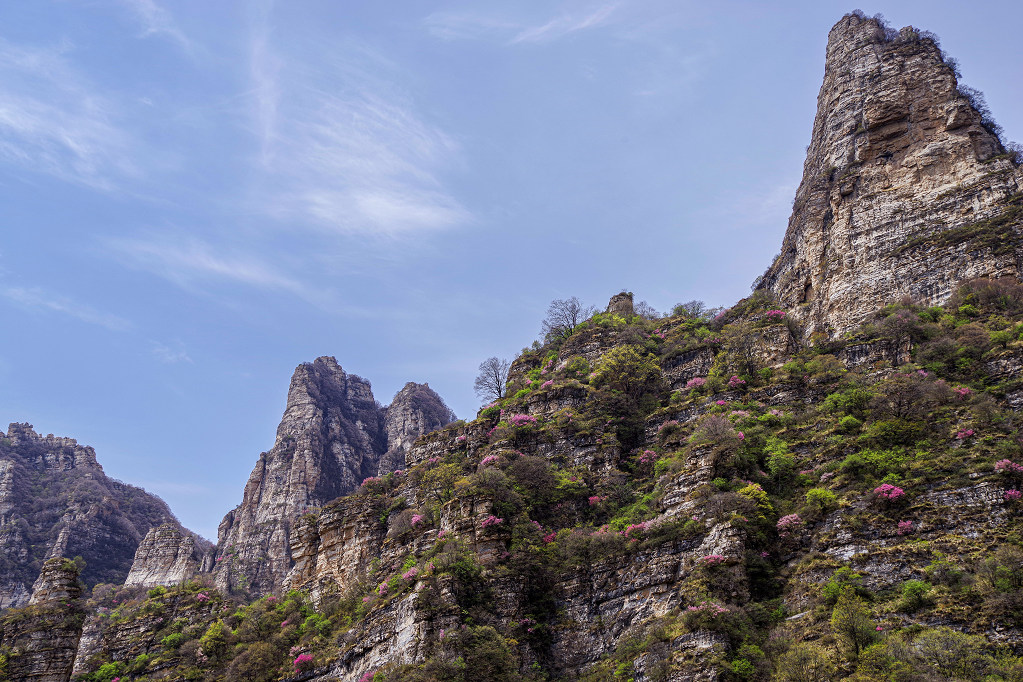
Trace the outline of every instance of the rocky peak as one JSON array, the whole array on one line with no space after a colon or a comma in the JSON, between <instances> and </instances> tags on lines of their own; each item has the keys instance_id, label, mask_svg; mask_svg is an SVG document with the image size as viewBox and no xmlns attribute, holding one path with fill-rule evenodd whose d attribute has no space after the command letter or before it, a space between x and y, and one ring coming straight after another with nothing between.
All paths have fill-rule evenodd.
<instances>
[{"instance_id":1,"label":"rocky peak","mask_svg":"<svg viewBox=\"0 0 1023 682\"><path fill-rule=\"evenodd\" d=\"M634 303L634 293L624 291L620 293L612 296L606 309L606 313L617 314L626 317L630 317L635 314Z\"/></svg>"},{"instance_id":2,"label":"rocky peak","mask_svg":"<svg viewBox=\"0 0 1023 682\"><path fill-rule=\"evenodd\" d=\"M397 394L391 407L385 408L375 401L369 381L345 372L333 357L322 357L296 367L289 390L287 402L273 449L261 455L244 490L242 503L225 517L219 528L218 555L215 570L218 585L226 589L246 588L261 594L278 589L292 564L289 539L293 522L307 511L354 491L366 477L404 467L404 453L416 438L451 421L455 417L428 385L409 383Z\"/></svg>"},{"instance_id":3,"label":"rocky peak","mask_svg":"<svg viewBox=\"0 0 1023 682\"><path fill-rule=\"evenodd\" d=\"M851 329L884 304L907 296L926 304L944 303L960 281L977 277L1017 274L1016 255L1019 249L1021 174L968 90L959 88L955 71L933 38L910 26L896 33L875 20L854 12L840 20L829 33L825 69L811 141L781 253L767 271L759 287L773 293L812 332L837 334Z\"/></svg>"},{"instance_id":4,"label":"rocky peak","mask_svg":"<svg viewBox=\"0 0 1023 682\"><path fill-rule=\"evenodd\" d=\"M30 604L45 604L69 602L78 599L81 595L81 586L78 579L79 575L79 568L75 563L65 558L58 557L47 560L33 586Z\"/></svg>"},{"instance_id":5,"label":"rocky peak","mask_svg":"<svg viewBox=\"0 0 1023 682\"><path fill-rule=\"evenodd\" d=\"M203 566L204 562L209 563L212 545L207 541L184 531L173 524L165 524L151 528L137 549L132 566L125 581L125 586L153 587L159 585L169 586L183 583L201 570L209 570L209 566Z\"/></svg>"},{"instance_id":6,"label":"rocky peak","mask_svg":"<svg viewBox=\"0 0 1023 682\"><path fill-rule=\"evenodd\" d=\"M414 441L422 435L434 431L455 420L456 416L447 406L438 394L431 389L428 384L408 382L394 397L391 403L385 410L385 427L388 449L381 458L378 470L379 475L405 468L406 462L405 456Z\"/></svg>"}]
</instances>

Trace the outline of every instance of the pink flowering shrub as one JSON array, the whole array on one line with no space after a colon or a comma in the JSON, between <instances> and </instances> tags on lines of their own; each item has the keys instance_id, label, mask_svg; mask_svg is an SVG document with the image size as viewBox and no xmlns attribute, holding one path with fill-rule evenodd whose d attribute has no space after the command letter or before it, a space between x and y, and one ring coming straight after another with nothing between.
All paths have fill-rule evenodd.
<instances>
[{"instance_id":1,"label":"pink flowering shrub","mask_svg":"<svg viewBox=\"0 0 1023 682\"><path fill-rule=\"evenodd\" d=\"M722 555L716 554L712 554L703 556L700 561L705 566L715 566L723 563L726 561L726 557Z\"/></svg>"},{"instance_id":2,"label":"pink flowering shrub","mask_svg":"<svg viewBox=\"0 0 1023 682\"><path fill-rule=\"evenodd\" d=\"M878 499L888 501L897 501L901 499L905 496L905 491L901 488L888 483L884 483L873 490Z\"/></svg>"},{"instance_id":3,"label":"pink flowering shrub","mask_svg":"<svg viewBox=\"0 0 1023 682\"><path fill-rule=\"evenodd\" d=\"M388 593L388 585L386 581L385 582L381 582L378 586L377 590L377 594L382 596Z\"/></svg>"},{"instance_id":4,"label":"pink flowering shrub","mask_svg":"<svg viewBox=\"0 0 1023 682\"><path fill-rule=\"evenodd\" d=\"M537 425L537 420L535 416L524 414L515 414L508 418L508 420L512 425L517 427Z\"/></svg>"},{"instance_id":5,"label":"pink flowering shrub","mask_svg":"<svg viewBox=\"0 0 1023 682\"><path fill-rule=\"evenodd\" d=\"M375 670L370 670L365 673L360 677L359 682L372 682L375 674Z\"/></svg>"},{"instance_id":6,"label":"pink flowering shrub","mask_svg":"<svg viewBox=\"0 0 1023 682\"><path fill-rule=\"evenodd\" d=\"M719 400L715 401L715 404L719 406L724 406L728 404L727 401L723 400Z\"/></svg>"},{"instance_id":7,"label":"pink flowering shrub","mask_svg":"<svg viewBox=\"0 0 1023 682\"><path fill-rule=\"evenodd\" d=\"M313 665L313 656L307 653L301 653L293 661L294 672L297 673L311 669Z\"/></svg>"},{"instance_id":8,"label":"pink flowering shrub","mask_svg":"<svg viewBox=\"0 0 1023 682\"><path fill-rule=\"evenodd\" d=\"M706 378L700 377L696 377L689 380L686 385L686 389L697 389L701 388L706 385L707 381Z\"/></svg>"},{"instance_id":9,"label":"pink flowering shrub","mask_svg":"<svg viewBox=\"0 0 1023 682\"><path fill-rule=\"evenodd\" d=\"M798 514L792 514L781 517L777 522L776 527L779 533L780 537L787 537L800 529L803 525L803 521Z\"/></svg>"},{"instance_id":10,"label":"pink flowering shrub","mask_svg":"<svg viewBox=\"0 0 1023 682\"><path fill-rule=\"evenodd\" d=\"M466 442L467 438L465 435L460 435L455 438L456 443L462 443Z\"/></svg>"},{"instance_id":11,"label":"pink flowering shrub","mask_svg":"<svg viewBox=\"0 0 1023 682\"><path fill-rule=\"evenodd\" d=\"M728 383L728 387L734 389L746 385L746 381L742 379L736 375L730 377Z\"/></svg>"},{"instance_id":12,"label":"pink flowering shrub","mask_svg":"<svg viewBox=\"0 0 1023 682\"><path fill-rule=\"evenodd\" d=\"M548 380L541 384L541 389L546 389L550 388L554 385L554 381L552 380Z\"/></svg>"},{"instance_id":13,"label":"pink flowering shrub","mask_svg":"<svg viewBox=\"0 0 1023 682\"><path fill-rule=\"evenodd\" d=\"M602 500L603 498L595 495L588 498L589 505L594 506L598 505Z\"/></svg>"},{"instance_id":14,"label":"pink flowering shrub","mask_svg":"<svg viewBox=\"0 0 1023 682\"><path fill-rule=\"evenodd\" d=\"M629 525L622 534L625 537L629 539L637 539L636 536L641 534L647 530L648 526L648 522L643 522L641 523Z\"/></svg>"},{"instance_id":15,"label":"pink flowering shrub","mask_svg":"<svg viewBox=\"0 0 1023 682\"><path fill-rule=\"evenodd\" d=\"M766 313L767 319L772 320L779 320L785 317L786 312L781 310L771 310Z\"/></svg>"},{"instance_id":16,"label":"pink flowering shrub","mask_svg":"<svg viewBox=\"0 0 1023 682\"><path fill-rule=\"evenodd\" d=\"M206 592L201 592L196 595L196 600L199 602L206 602L210 600L210 595Z\"/></svg>"},{"instance_id":17,"label":"pink flowering shrub","mask_svg":"<svg viewBox=\"0 0 1023 682\"><path fill-rule=\"evenodd\" d=\"M958 400L965 400L972 392L971 388L965 387L959 387L952 390L955 395L956 395Z\"/></svg>"},{"instance_id":18,"label":"pink flowering shrub","mask_svg":"<svg viewBox=\"0 0 1023 682\"><path fill-rule=\"evenodd\" d=\"M1004 497L1005 501L1012 503L1020 501L1023 497L1023 493L1019 490L1014 489L1010 489L1004 493Z\"/></svg>"},{"instance_id":19,"label":"pink flowering shrub","mask_svg":"<svg viewBox=\"0 0 1023 682\"><path fill-rule=\"evenodd\" d=\"M480 467L485 467L496 464L501 458L497 455L492 454L483 458L480 463Z\"/></svg>"},{"instance_id":20,"label":"pink flowering shrub","mask_svg":"<svg viewBox=\"0 0 1023 682\"><path fill-rule=\"evenodd\" d=\"M413 527L417 526L423 523L424 519L423 515L419 514L413 514L410 522Z\"/></svg>"},{"instance_id":21,"label":"pink flowering shrub","mask_svg":"<svg viewBox=\"0 0 1023 682\"><path fill-rule=\"evenodd\" d=\"M966 430L961 430L956 433L956 439L961 440L966 439L975 435L975 430L971 429L964 429Z\"/></svg>"},{"instance_id":22,"label":"pink flowering shrub","mask_svg":"<svg viewBox=\"0 0 1023 682\"><path fill-rule=\"evenodd\" d=\"M495 516L491 514L489 515L482 521L481 526L483 528L488 528L488 527L501 525L503 523L504 519Z\"/></svg>"},{"instance_id":23,"label":"pink flowering shrub","mask_svg":"<svg viewBox=\"0 0 1023 682\"><path fill-rule=\"evenodd\" d=\"M657 453L651 450L644 450L641 454L639 458L639 462L644 465L653 463L657 458Z\"/></svg>"},{"instance_id":24,"label":"pink flowering shrub","mask_svg":"<svg viewBox=\"0 0 1023 682\"><path fill-rule=\"evenodd\" d=\"M402 578L407 581L412 581L416 579L419 574L419 569L415 567L409 568L409 570L402 574Z\"/></svg>"},{"instance_id":25,"label":"pink flowering shrub","mask_svg":"<svg viewBox=\"0 0 1023 682\"><path fill-rule=\"evenodd\" d=\"M676 420L670 420L664 422L658 427L658 433L673 430L679 426L679 422Z\"/></svg>"},{"instance_id":26,"label":"pink flowering shrub","mask_svg":"<svg viewBox=\"0 0 1023 682\"><path fill-rule=\"evenodd\" d=\"M1015 463L1008 459L1004 459L995 463L994 470L997 473L1019 475L1023 474L1023 466Z\"/></svg>"},{"instance_id":27,"label":"pink flowering shrub","mask_svg":"<svg viewBox=\"0 0 1023 682\"><path fill-rule=\"evenodd\" d=\"M901 535L905 535L913 532L913 521L903 520L905 521L900 521L897 525L896 533L901 536Z\"/></svg>"}]
</instances>

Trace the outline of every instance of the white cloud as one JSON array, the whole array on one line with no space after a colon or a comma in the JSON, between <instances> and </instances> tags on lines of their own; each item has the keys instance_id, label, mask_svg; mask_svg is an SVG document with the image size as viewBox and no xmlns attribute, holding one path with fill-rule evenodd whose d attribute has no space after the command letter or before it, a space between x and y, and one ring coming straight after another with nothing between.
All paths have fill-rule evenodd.
<instances>
[{"instance_id":1,"label":"white cloud","mask_svg":"<svg viewBox=\"0 0 1023 682\"><path fill-rule=\"evenodd\" d=\"M182 362L192 364L193 360L190 358L181 342L176 342L171 346L155 341L151 342L151 350L154 357L161 362L168 364L174 364Z\"/></svg>"},{"instance_id":2,"label":"white cloud","mask_svg":"<svg viewBox=\"0 0 1023 682\"><path fill-rule=\"evenodd\" d=\"M125 331L131 329L133 325L125 319L115 315L96 310L90 306L76 302L66 297L52 295L39 288L9 287L0 290L0 295L24 307L61 313L87 323L101 326L113 331Z\"/></svg>"},{"instance_id":3,"label":"white cloud","mask_svg":"<svg viewBox=\"0 0 1023 682\"><path fill-rule=\"evenodd\" d=\"M121 4L127 7L136 17L143 27L142 38L154 35L164 36L176 43L186 52L191 52L191 42L178 27L171 14L153 0L120 0Z\"/></svg>"},{"instance_id":4,"label":"white cloud","mask_svg":"<svg viewBox=\"0 0 1023 682\"><path fill-rule=\"evenodd\" d=\"M264 289L285 291L302 296L309 294L301 283L280 273L262 261L242 253L224 252L197 238L184 238L168 235L155 235L148 238L118 238L106 240L107 247L127 265L153 272L185 288L195 288L211 281L226 280Z\"/></svg>"},{"instance_id":5,"label":"white cloud","mask_svg":"<svg viewBox=\"0 0 1023 682\"><path fill-rule=\"evenodd\" d=\"M69 47L33 48L18 46L0 39L0 160L34 172L43 172L65 180L103 189L112 189L117 178L137 173L130 159L133 140L115 124L116 108L111 100L92 90L87 79L73 67L64 56Z\"/></svg>"},{"instance_id":6,"label":"white cloud","mask_svg":"<svg viewBox=\"0 0 1023 682\"><path fill-rule=\"evenodd\" d=\"M442 12L431 14L424 19L424 25L431 34L444 40L473 39L495 39L504 41L510 44L551 42L577 32L607 24L619 5L615 3L590 4L566 10L554 17L539 23L534 23L475 12Z\"/></svg>"},{"instance_id":7,"label":"white cloud","mask_svg":"<svg viewBox=\"0 0 1023 682\"><path fill-rule=\"evenodd\" d=\"M391 237L458 226L470 221L470 214L446 187L442 174L458 164L461 151L456 141L420 114L412 98L394 83L393 66L368 50L340 42L324 47L299 50L285 44L276 45L265 23L255 30L251 40L252 116L259 139L262 173L254 189L253 201L262 211L283 221L308 223L334 233Z\"/></svg>"},{"instance_id":8,"label":"white cloud","mask_svg":"<svg viewBox=\"0 0 1023 682\"><path fill-rule=\"evenodd\" d=\"M511 41L512 44L524 42L542 42L555 40L573 33L605 24L617 7L617 4L606 4L591 12L563 14L541 25L523 28Z\"/></svg>"}]
</instances>

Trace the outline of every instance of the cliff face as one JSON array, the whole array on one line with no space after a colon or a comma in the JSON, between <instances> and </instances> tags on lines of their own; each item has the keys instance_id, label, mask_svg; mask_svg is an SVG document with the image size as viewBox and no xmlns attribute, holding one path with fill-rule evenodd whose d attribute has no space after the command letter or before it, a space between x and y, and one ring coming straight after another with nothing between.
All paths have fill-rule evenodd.
<instances>
[{"instance_id":1,"label":"cliff face","mask_svg":"<svg viewBox=\"0 0 1023 682\"><path fill-rule=\"evenodd\" d=\"M0 435L0 608L25 604L30 596L30 588L47 558L81 555L88 562L82 578L88 587L100 582L121 583L127 574L138 544L151 527L165 523L181 528L164 502L139 488L108 478L98 463L93 448L79 445L74 439L38 435L29 424L11 424L6 435Z\"/></svg>"},{"instance_id":2,"label":"cliff face","mask_svg":"<svg viewBox=\"0 0 1023 682\"><path fill-rule=\"evenodd\" d=\"M871 19L849 14L831 29L812 138L781 253L765 274L759 287L770 292L804 324L808 334L818 330L833 335L848 331L881 306L908 296L921 304L934 305L945 302L959 282L982 276L1019 275L1023 224L1023 177L968 97L958 91L955 73L933 40L908 27L896 34Z\"/></svg>"},{"instance_id":3,"label":"cliff face","mask_svg":"<svg viewBox=\"0 0 1023 682\"><path fill-rule=\"evenodd\" d=\"M382 466L387 472L404 467L404 451L420 435L452 421L454 416L427 385L407 384L389 408L384 408L375 401L369 382L345 372L332 357L322 357L297 367L291 382L286 407L273 449L262 454L245 487L242 504L226 516L219 527L218 555L214 569L217 585L226 590L248 589L260 594L277 590L291 567L290 534L292 523L303 514L356 489L363 480L378 473Z\"/></svg>"},{"instance_id":4,"label":"cliff face","mask_svg":"<svg viewBox=\"0 0 1023 682\"><path fill-rule=\"evenodd\" d=\"M182 583L200 572L208 572L212 567L213 544L197 536L184 532L173 524L164 524L157 527L151 528L138 547L130 570L124 582L125 587L151 587L159 585L169 586Z\"/></svg>"}]
</instances>

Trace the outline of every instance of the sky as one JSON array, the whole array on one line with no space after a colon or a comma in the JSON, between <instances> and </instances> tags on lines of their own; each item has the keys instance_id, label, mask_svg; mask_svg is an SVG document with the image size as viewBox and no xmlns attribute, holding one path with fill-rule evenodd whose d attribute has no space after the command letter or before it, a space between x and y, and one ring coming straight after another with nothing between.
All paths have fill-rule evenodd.
<instances>
[{"instance_id":1,"label":"sky","mask_svg":"<svg viewBox=\"0 0 1023 682\"><path fill-rule=\"evenodd\" d=\"M187 527L213 539L221 516L240 502L243 486L260 452L271 448L294 366L326 354L373 383L374 395L385 405L407 381L428 382L460 417L473 419L479 404L471 389L479 364L489 356L512 358L535 339L549 301L574 296L599 307L623 288L662 311L691 298L726 306L742 298L779 249L810 136L829 28L856 5L821 0L766 2L664 0L493 2L362 1L34 0L0 6L0 423L19 422L93 446L107 474L161 495ZM959 60L965 83L983 91L1008 140L1023 140L1023 61L1018 39L1023 3L909 0L859 8L939 34L945 51Z\"/></svg>"}]
</instances>

